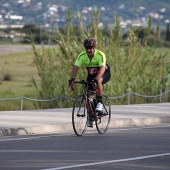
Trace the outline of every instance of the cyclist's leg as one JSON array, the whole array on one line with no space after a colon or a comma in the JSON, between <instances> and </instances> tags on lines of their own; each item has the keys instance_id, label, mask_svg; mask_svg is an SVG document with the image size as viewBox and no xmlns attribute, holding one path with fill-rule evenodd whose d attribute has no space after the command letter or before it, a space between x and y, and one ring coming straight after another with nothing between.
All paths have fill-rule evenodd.
<instances>
[{"instance_id":1,"label":"cyclist's leg","mask_svg":"<svg viewBox=\"0 0 170 170\"><path fill-rule=\"evenodd\" d=\"M101 111L102 109L102 104L101 106L102 101L103 89L103 84L106 84L110 79L111 75L110 70L107 70L104 74L102 78L98 80L98 91L96 96L97 100L97 104L96 111Z\"/></svg>"},{"instance_id":2,"label":"cyclist's leg","mask_svg":"<svg viewBox=\"0 0 170 170\"><path fill-rule=\"evenodd\" d=\"M107 83L110 79L111 78L111 74L110 70L109 70L105 72L103 76L103 78L102 85Z\"/></svg>"},{"instance_id":3,"label":"cyclist's leg","mask_svg":"<svg viewBox=\"0 0 170 170\"><path fill-rule=\"evenodd\" d=\"M110 79L111 75L110 70L107 70L104 74L102 78L102 83L101 81L102 87L102 93L100 95L102 96L97 96L97 99L99 103L97 104L100 104L101 102L102 106L101 111L97 111L97 107L96 106L97 115L97 119L95 120L96 126L97 129L100 134L102 134L106 132L109 126L110 121L111 117L111 110L109 98L108 99L107 95L103 95L103 84L106 84Z\"/></svg>"}]
</instances>

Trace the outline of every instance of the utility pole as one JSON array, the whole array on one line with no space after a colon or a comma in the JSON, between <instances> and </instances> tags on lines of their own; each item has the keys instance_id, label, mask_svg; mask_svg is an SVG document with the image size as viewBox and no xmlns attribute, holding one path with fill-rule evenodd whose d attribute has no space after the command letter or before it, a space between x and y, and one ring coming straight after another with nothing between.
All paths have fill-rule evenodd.
<instances>
[{"instance_id":1,"label":"utility pole","mask_svg":"<svg viewBox=\"0 0 170 170\"><path fill-rule=\"evenodd\" d=\"M136 0L133 0L133 20L135 20L136 10Z\"/></svg>"},{"instance_id":2,"label":"utility pole","mask_svg":"<svg viewBox=\"0 0 170 170\"><path fill-rule=\"evenodd\" d=\"M170 25L169 20L166 20L167 27L166 32L166 40L169 41L170 41Z\"/></svg>"}]
</instances>

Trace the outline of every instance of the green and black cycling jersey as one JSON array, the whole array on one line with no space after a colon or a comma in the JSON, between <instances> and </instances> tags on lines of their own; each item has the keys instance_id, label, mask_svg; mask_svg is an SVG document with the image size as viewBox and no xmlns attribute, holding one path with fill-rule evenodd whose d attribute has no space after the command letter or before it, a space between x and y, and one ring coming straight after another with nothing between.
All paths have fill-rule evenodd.
<instances>
[{"instance_id":1,"label":"green and black cycling jersey","mask_svg":"<svg viewBox=\"0 0 170 170\"><path fill-rule=\"evenodd\" d=\"M110 66L106 65L106 59L105 54L101 51L96 49L94 55L92 59L90 60L86 52L87 51L82 51L78 56L76 60L74 65L75 65L79 67L83 64L86 66L88 73L89 74L93 75L97 75L98 72L101 66L106 66L106 70L110 68L108 67Z\"/></svg>"}]
</instances>

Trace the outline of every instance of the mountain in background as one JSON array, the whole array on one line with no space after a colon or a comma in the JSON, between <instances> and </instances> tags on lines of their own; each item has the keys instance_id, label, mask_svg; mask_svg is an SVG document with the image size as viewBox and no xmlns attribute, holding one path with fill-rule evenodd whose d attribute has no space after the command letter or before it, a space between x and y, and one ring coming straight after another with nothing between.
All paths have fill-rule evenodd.
<instances>
[{"instance_id":1,"label":"mountain in background","mask_svg":"<svg viewBox=\"0 0 170 170\"><path fill-rule=\"evenodd\" d=\"M99 26L103 26L107 24L114 24L114 15L118 16L121 21L122 28L126 28L129 25L143 26L147 25L148 18L150 15L153 19L153 23L160 23L161 27L165 27L167 22L170 20L170 0L109 0L37 0L39 1L33 0L0 0L0 28L6 27L12 25L18 26L28 24L34 24L42 27L43 28L51 28L62 27L65 23L68 10L75 16L72 21L76 26L77 22L76 15L78 11L81 13L82 19L84 25L88 25L91 19L93 19L93 14L95 7L99 8L100 16Z\"/></svg>"}]
</instances>

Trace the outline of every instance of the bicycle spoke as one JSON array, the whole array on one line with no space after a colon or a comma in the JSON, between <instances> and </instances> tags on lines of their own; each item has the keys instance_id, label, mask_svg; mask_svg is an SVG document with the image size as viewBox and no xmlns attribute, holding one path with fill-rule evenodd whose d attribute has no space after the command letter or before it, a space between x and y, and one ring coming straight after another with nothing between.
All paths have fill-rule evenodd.
<instances>
[{"instance_id":1,"label":"bicycle spoke","mask_svg":"<svg viewBox=\"0 0 170 170\"><path fill-rule=\"evenodd\" d=\"M78 97L77 98L74 104L72 114L72 123L74 131L75 132L77 136L82 136L82 135L86 129L87 115L87 110L86 110L84 97L85 96L81 95Z\"/></svg>"}]
</instances>

